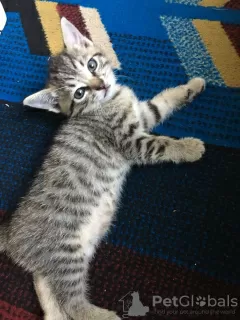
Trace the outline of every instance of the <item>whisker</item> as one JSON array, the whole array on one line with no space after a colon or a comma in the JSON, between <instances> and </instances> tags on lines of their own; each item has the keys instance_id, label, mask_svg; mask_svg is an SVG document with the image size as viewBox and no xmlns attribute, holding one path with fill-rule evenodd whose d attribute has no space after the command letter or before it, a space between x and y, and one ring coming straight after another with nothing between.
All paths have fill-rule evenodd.
<instances>
[{"instance_id":1,"label":"whisker","mask_svg":"<svg viewBox=\"0 0 240 320\"><path fill-rule=\"evenodd\" d=\"M53 90L53 92L55 92L64 88L67 88L69 86L64 86L62 87L61 87L57 89Z\"/></svg>"},{"instance_id":2,"label":"whisker","mask_svg":"<svg viewBox=\"0 0 240 320\"><path fill-rule=\"evenodd\" d=\"M116 75L117 78L128 78L132 80L134 79L128 76L122 75Z\"/></svg>"}]
</instances>

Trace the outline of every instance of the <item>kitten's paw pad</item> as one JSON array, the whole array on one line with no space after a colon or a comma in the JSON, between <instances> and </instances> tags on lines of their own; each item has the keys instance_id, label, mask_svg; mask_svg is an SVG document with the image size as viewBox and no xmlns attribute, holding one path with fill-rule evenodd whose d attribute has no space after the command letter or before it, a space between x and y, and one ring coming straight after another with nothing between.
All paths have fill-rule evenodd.
<instances>
[{"instance_id":1,"label":"kitten's paw pad","mask_svg":"<svg viewBox=\"0 0 240 320\"><path fill-rule=\"evenodd\" d=\"M187 101L190 102L199 94L203 91L205 90L206 84L205 80L202 78L198 77L190 80L187 84Z\"/></svg>"},{"instance_id":2,"label":"kitten's paw pad","mask_svg":"<svg viewBox=\"0 0 240 320\"><path fill-rule=\"evenodd\" d=\"M193 162L198 160L202 158L202 157L205 152L205 148L204 144L200 139L190 138L184 138L182 140L184 144L184 160L189 162Z\"/></svg>"}]
</instances>

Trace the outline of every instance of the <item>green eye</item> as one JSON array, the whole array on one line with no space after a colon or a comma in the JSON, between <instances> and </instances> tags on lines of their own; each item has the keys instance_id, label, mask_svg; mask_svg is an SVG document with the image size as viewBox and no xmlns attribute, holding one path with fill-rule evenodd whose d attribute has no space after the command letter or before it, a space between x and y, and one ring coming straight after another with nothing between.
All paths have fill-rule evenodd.
<instances>
[{"instance_id":1,"label":"green eye","mask_svg":"<svg viewBox=\"0 0 240 320\"><path fill-rule=\"evenodd\" d=\"M96 60L92 58L92 60L91 58L88 62L88 68L90 72L94 72L96 69L98 64L97 64Z\"/></svg>"},{"instance_id":2,"label":"green eye","mask_svg":"<svg viewBox=\"0 0 240 320\"><path fill-rule=\"evenodd\" d=\"M76 90L74 94L74 98L79 100L83 98L86 90L85 88L80 88Z\"/></svg>"}]
</instances>

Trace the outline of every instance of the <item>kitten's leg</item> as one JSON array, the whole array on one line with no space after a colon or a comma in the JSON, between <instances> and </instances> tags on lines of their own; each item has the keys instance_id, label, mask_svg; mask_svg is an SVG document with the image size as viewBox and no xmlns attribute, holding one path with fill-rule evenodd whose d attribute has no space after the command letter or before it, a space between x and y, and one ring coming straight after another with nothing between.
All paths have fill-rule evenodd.
<instances>
[{"instance_id":1,"label":"kitten's leg","mask_svg":"<svg viewBox=\"0 0 240 320\"><path fill-rule=\"evenodd\" d=\"M46 278L40 275L34 275L34 286L42 309L44 313L44 320L70 320L70 319L64 311L60 307L53 292L51 287Z\"/></svg>"},{"instance_id":2,"label":"kitten's leg","mask_svg":"<svg viewBox=\"0 0 240 320\"><path fill-rule=\"evenodd\" d=\"M96 320L94 319L103 320L120 320L120 319L115 312L100 308L89 303L86 297L86 278L87 266L86 261L83 267L83 260L79 261L71 259L64 260L64 266L60 260L55 269L54 272L45 277L38 275L34 275L34 282L36 291L41 305L44 312L44 320Z\"/></svg>"},{"instance_id":3,"label":"kitten's leg","mask_svg":"<svg viewBox=\"0 0 240 320\"><path fill-rule=\"evenodd\" d=\"M205 148L203 143L201 140L193 138L187 138L176 140L168 137L160 136L156 136L145 133L137 136L133 139L122 142L122 148L124 151L127 158L135 163L142 164L151 164L168 161L172 161L176 163L185 162L193 162L199 160L205 152Z\"/></svg>"},{"instance_id":4,"label":"kitten's leg","mask_svg":"<svg viewBox=\"0 0 240 320\"><path fill-rule=\"evenodd\" d=\"M55 283L52 277L47 278L40 275L34 275L34 286L42 308L44 312L44 320L97 320L120 320L120 319L115 312L100 308L87 302L83 290L77 290L77 288L69 290L69 286L64 288L61 284L61 280L59 283ZM59 290L61 291L59 294Z\"/></svg>"},{"instance_id":5,"label":"kitten's leg","mask_svg":"<svg viewBox=\"0 0 240 320\"><path fill-rule=\"evenodd\" d=\"M196 96L204 90L205 86L205 80L201 78L194 78L187 83L188 84L178 86L178 87L167 89L162 92L149 101L140 103L141 115L140 115L143 126L147 131L154 127L158 123L165 120L173 111L180 108L185 104L192 101Z\"/></svg>"}]
</instances>

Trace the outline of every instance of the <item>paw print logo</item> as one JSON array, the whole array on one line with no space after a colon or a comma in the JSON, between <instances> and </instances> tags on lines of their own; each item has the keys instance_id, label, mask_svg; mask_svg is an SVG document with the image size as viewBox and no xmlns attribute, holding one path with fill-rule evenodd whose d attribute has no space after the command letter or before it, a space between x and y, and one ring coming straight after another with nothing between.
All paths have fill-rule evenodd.
<instances>
[{"instance_id":1,"label":"paw print logo","mask_svg":"<svg viewBox=\"0 0 240 320\"><path fill-rule=\"evenodd\" d=\"M196 297L196 304L200 306L201 307L205 305L206 305L206 298L201 296L197 296L199 297Z\"/></svg>"}]
</instances>

